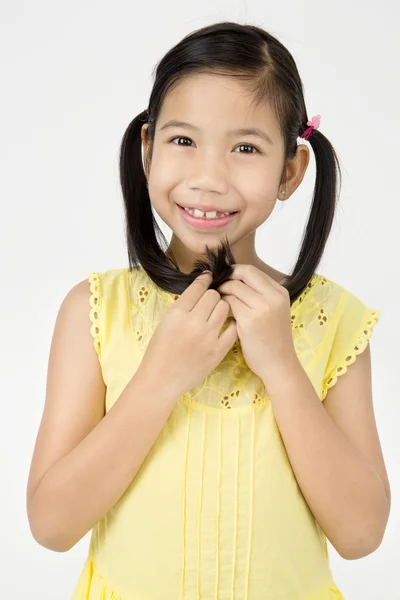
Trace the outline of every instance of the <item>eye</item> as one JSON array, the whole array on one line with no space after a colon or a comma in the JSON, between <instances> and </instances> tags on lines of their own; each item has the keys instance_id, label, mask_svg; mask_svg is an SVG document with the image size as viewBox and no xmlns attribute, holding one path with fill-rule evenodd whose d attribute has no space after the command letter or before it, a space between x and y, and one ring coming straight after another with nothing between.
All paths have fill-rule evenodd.
<instances>
[{"instance_id":1,"label":"eye","mask_svg":"<svg viewBox=\"0 0 400 600\"><path fill-rule=\"evenodd\" d=\"M177 136L173 138L169 141L172 142L177 139L182 140L186 140L191 141L190 138L185 137L181 136ZM187 144L176 144L178 145L182 145L183 146Z\"/></svg>"},{"instance_id":2,"label":"eye","mask_svg":"<svg viewBox=\"0 0 400 600\"><path fill-rule=\"evenodd\" d=\"M238 152L245 154L260 153L260 152L255 146L248 144L242 144L236 147L239 148L250 148L254 150L256 151L254 152ZM183 136L176 136L169 141L172 142L175 140L186 140L190 142L192 141L191 139ZM177 145L185 146L187 144L180 144L178 143Z\"/></svg>"},{"instance_id":3,"label":"eye","mask_svg":"<svg viewBox=\"0 0 400 600\"><path fill-rule=\"evenodd\" d=\"M255 150L257 154L259 151L255 146L248 144L242 144L237 147L239 148L250 148ZM245 155L246 154L250 154L255 152L244 152ZM239 152L242 153L244 153L243 152Z\"/></svg>"}]
</instances>

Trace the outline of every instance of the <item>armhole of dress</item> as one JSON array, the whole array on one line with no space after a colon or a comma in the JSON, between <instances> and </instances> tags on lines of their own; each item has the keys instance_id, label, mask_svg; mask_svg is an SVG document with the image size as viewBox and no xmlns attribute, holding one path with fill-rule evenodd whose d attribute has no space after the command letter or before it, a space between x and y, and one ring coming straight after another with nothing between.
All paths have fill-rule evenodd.
<instances>
[{"instance_id":1,"label":"armhole of dress","mask_svg":"<svg viewBox=\"0 0 400 600\"><path fill-rule=\"evenodd\" d=\"M366 321L363 325L363 329L358 334L347 355L343 357L340 363L326 379L323 383L322 401L324 400L328 392L328 390L336 384L338 377L346 373L348 366L354 363L358 355L364 351L372 335L375 326L379 320L381 314L381 310L373 310L369 309L366 314Z\"/></svg>"},{"instance_id":2,"label":"armhole of dress","mask_svg":"<svg viewBox=\"0 0 400 600\"><path fill-rule=\"evenodd\" d=\"M101 336L100 325L101 301L100 274L97 272L93 272L87 277L90 284L90 291L89 304L91 308L89 313L89 317L91 322L90 332L93 338L94 346L100 362L101 362Z\"/></svg>"}]
</instances>

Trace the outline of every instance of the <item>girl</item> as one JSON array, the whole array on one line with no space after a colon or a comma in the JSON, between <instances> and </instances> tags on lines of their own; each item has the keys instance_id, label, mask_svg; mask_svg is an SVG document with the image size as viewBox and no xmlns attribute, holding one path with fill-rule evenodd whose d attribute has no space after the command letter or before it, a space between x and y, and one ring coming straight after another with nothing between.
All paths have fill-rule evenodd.
<instances>
[{"instance_id":1,"label":"girl","mask_svg":"<svg viewBox=\"0 0 400 600\"><path fill-rule=\"evenodd\" d=\"M374 552L382 541L390 509L390 489L373 413L369 339L380 314L347 290L317 272L334 218L339 162L330 142L319 129L319 116L308 119L300 76L290 52L276 39L259 27L223 22L196 30L171 49L159 63L148 108L133 119L122 140L119 171L126 209L129 267L92 273L68 292L58 314L50 353L46 402L33 456L27 492L27 509L33 537L43 546L61 552L69 550L91 529L90 548L73 595L72 600L343 600L330 571L327 538L344 559L356 559ZM256 256L255 231L268 219L277 199L285 202L301 184L309 162L309 146L297 139L308 139L316 159L316 181L311 211L300 253L291 274L280 273ZM152 206L173 232L169 247L162 251L156 237L163 237L154 218Z\"/></svg>"}]
</instances>

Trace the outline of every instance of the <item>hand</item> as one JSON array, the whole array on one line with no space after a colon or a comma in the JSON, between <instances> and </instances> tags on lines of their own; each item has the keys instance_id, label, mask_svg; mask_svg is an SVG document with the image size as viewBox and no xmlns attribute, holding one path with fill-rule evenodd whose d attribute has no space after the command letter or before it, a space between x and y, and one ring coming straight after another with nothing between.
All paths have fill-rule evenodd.
<instances>
[{"instance_id":1,"label":"hand","mask_svg":"<svg viewBox=\"0 0 400 600\"><path fill-rule=\"evenodd\" d=\"M291 322L290 299L288 291L268 275L252 265L235 264L233 273L228 280L218 288L223 298L229 305L237 324L238 336L240 340L244 359L251 370L255 373L265 382L269 372L273 369L297 358L294 346Z\"/></svg>"},{"instance_id":2,"label":"hand","mask_svg":"<svg viewBox=\"0 0 400 600\"><path fill-rule=\"evenodd\" d=\"M220 293L214 289L208 289L212 281L212 275L204 272L192 282L166 312L151 338L139 368L159 379L160 383L174 388L178 397L204 380L223 359L236 341L238 337L235 320L231 320L223 333L219 335L229 313L229 304L221 298Z\"/></svg>"}]
</instances>

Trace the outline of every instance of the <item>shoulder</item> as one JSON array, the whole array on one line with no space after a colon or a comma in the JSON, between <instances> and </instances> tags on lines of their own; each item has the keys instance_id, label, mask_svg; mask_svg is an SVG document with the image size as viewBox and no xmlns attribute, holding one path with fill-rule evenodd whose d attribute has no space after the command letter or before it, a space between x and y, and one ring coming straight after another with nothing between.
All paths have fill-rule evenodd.
<instances>
[{"instance_id":1,"label":"shoulder","mask_svg":"<svg viewBox=\"0 0 400 600\"><path fill-rule=\"evenodd\" d=\"M90 347L90 336L87 335L89 330L88 325L88 313L92 324L90 332L94 338L98 338L98 331L95 331L98 321L98 301L99 297L95 272L88 277L74 284L67 292L61 302L56 319L52 344L56 347L61 346L64 340L69 340L70 344L76 343L81 349Z\"/></svg>"},{"instance_id":2,"label":"shoulder","mask_svg":"<svg viewBox=\"0 0 400 600\"><path fill-rule=\"evenodd\" d=\"M89 274L87 279L79 283L78 285L85 289L89 283L92 291L98 289L100 296L107 287L112 287L118 285L124 286L128 280L130 280L137 275L139 267L133 267L132 271L129 267L119 267L101 271L93 271Z\"/></svg>"},{"instance_id":3,"label":"shoulder","mask_svg":"<svg viewBox=\"0 0 400 600\"><path fill-rule=\"evenodd\" d=\"M103 271L94 270L90 272L86 278L76 283L67 293L63 301L72 304L77 301L83 301L88 299L99 298L103 295L104 287L114 282L124 280L127 275L128 269L126 268L116 268Z\"/></svg>"},{"instance_id":4,"label":"shoulder","mask_svg":"<svg viewBox=\"0 0 400 600\"><path fill-rule=\"evenodd\" d=\"M317 308L327 307L332 315L335 310L339 314L344 310L369 310L367 306L357 294L336 281L327 277L326 275L317 272L312 279L308 287L302 295L303 297L304 306L314 306Z\"/></svg>"},{"instance_id":5,"label":"shoulder","mask_svg":"<svg viewBox=\"0 0 400 600\"><path fill-rule=\"evenodd\" d=\"M314 295L316 299L316 307L318 315L313 322L320 326L309 329L314 332L320 343L317 354L324 355L327 361L326 374L324 385L324 398L328 388L336 382L337 375L346 372L346 367L354 362L357 355L362 353L366 348L371 337L375 326L379 320L381 311L373 307L368 302L363 300L353 291L342 285L323 276L319 276L321 286L316 286ZM326 325L322 328L322 310ZM321 330L319 337L317 331Z\"/></svg>"},{"instance_id":6,"label":"shoulder","mask_svg":"<svg viewBox=\"0 0 400 600\"><path fill-rule=\"evenodd\" d=\"M381 311L370 307L355 293L339 283L318 272L312 279L309 285L300 297L301 302L294 305L292 320L294 329L299 329L303 336L307 337L308 341L321 351L329 349L334 341L337 348L344 349L349 344L356 345L358 340L370 337L374 325L378 322Z\"/></svg>"},{"instance_id":7,"label":"shoulder","mask_svg":"<svg viewBox=\"0 0 400 600\"><path fill-rule=\"evenodd\" d=\"M75 284L67 293L63 301L63 306L67 306L71 310L79 311L82 315L91 306L90 314L90 318L93 324L98 324L100 317L101 309L105 299L111 298L112 286L125 286L125 280L128 268L115 268L103 271L91 271L86 278Z\"/></svg>"},{"instance_id":8,"label":"shoulder","mask_svg":"<svg viewBox=\"0 0 400 600\"><path fill-rule=\"evenodd\" d=\"M98 276L101 280L123 278L127 275L129 271L129 267L119 267L115 268L108 269L103 271L95 270L90 273L88 277L89 279L94 276Z\"/></svg>"},{"instance_id":9,"label":"shoulder","mask_svg":"<svg viewBox=\"0 0 400 600\"><path fill-rule=\"evenodd\" d=\"M89 285L89 302L92 309L99 308L101 313L105 314L110 311L119 310L130 304L131 289L134 284L139 272L139 267L119 267L101 271L93 271L88 275L88 279L78 284L87 293ZM92 320L94 315L91 313Z\"/></svg>"},{"instance_id":10,"label":"shoulder","mask_svg":"<svg viewBox=\"0 0 400 600\"><path fill-rule=\"evenodd\" d=\"M318 318L321 326L326 325L341 303L343 295L346 290L337 283L323 274L319 273L315 273L304 290L292 304L295 321L300 321L305 325L309 324Z\"/></svg>"},{"instance_id":11,"label":"shoulder","mask_svg":"<svg viewBox=\"0 0 400 600\"><path fill-rule=\"evenodd\" d=\"M316 273L315 276L314 284L312 287L312 295L320 301L328 301L335 302L339 301L341 297L346 290L340 284L321 273Z\"/></svg>"},{"instance_id":12,"label":"shoulder","mask_svg":"<svg viewBox=\"0 0 400 600\"><path fill-rule=\"evenodd\" d=\"M319 274L317 278L318 285L315 286L314 295L317 300L330 306L335 312L335 316L340 319L345 313L349 322L354 318L364 318L369 315L372 317L379 317L381 311L377 310L371 309L367 303L363 301L358 294L337 282L330 279L323 275Z\"/></svg>"}]
</instances>

